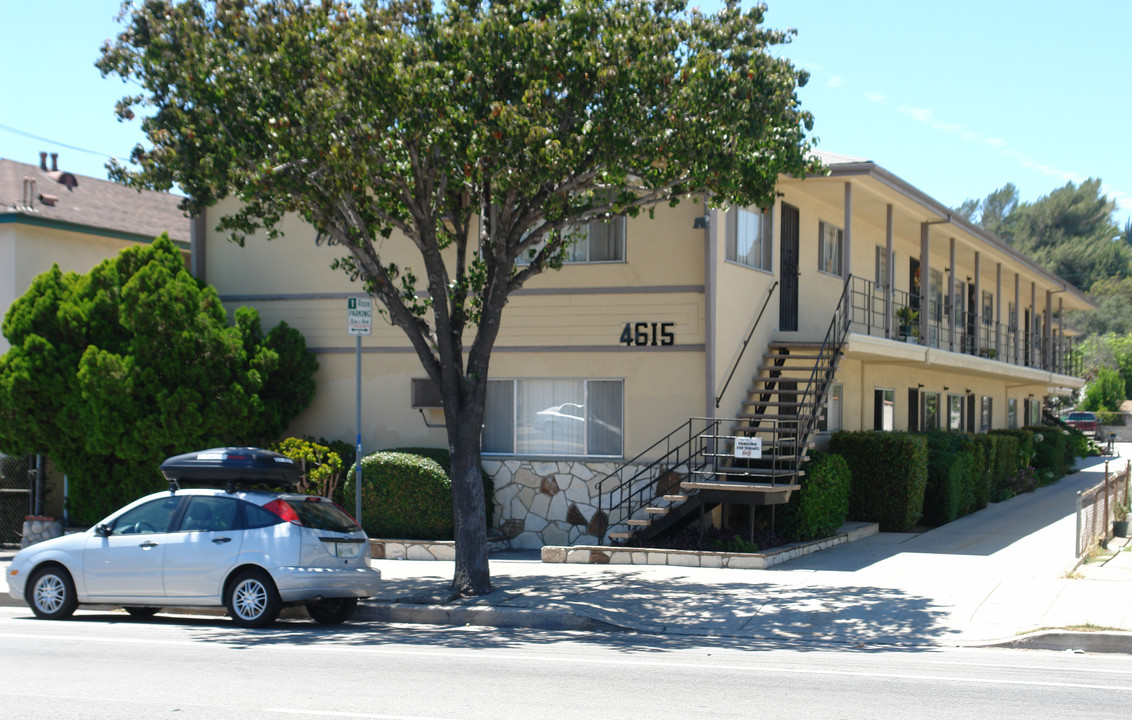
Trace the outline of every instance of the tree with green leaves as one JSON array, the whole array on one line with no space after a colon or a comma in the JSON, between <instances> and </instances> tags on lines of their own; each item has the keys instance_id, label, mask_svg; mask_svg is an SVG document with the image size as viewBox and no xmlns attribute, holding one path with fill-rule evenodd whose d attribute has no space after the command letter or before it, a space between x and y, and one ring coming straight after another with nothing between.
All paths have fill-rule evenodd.
<instances>
[{"instance_id":1,"label":"tree with green leaves","mask_svg":"<svg viewBox=\"0 0 1132 720\"><path fill-rule=\"evenodd\" d=\"M451 458L457 557L453 589L469 595L490 590L479 453L489 362L508 297L536 275L562 265L577 226L703 196L715 204L771 204L778 175L820 171L809 156L811 116L800 108L796 91L807 75L769 50L790 40L791 33L763 28L764 5L745 10L731 0L715 15L688 8L683 0L517 0L513 1L337 0L151 0L124 8L125 31L104 46L99 68L140 86L141 92L119 102L119 117L132 118L134 106L153 113L141 121L151 147L135 147L136 172L112 167L113 176L138 187L167 188L176 182L189 194L188 209L196 211L231 195L242 203L217 226L239 242L259 228L278 239L281 218L295 212L338 248L333 265L356 277L407 337L428 375L441 389ZM413 266L398 267L383 256L383 239L418 252Z\"/></svg>"},{"instance_id":2,"label":"tree with green leaves","mask_svg":"<svg viewBox=\"0 0 1132 720\"><path fill-rule=\"evenodd\" d=\"M1083 410L1098 411L1118 411L1126 396L1125 381L1119 372L1109 367L1102 367L1097 370L1095 378L1085 390L1082 406Z\"/></svg>"},{"instance_id":3,"label":"tree with green leaves","mask_svg":"<svg viewBox=\"0 0 1132 720\"><path fill-rule=\"evenodd\" d=\"M131 247L84 274L62 273L57 266L36 278L25 294L11 305L1 328L12 347L0 359L0 449L9 454L46 453L71 481L70 514L79 523L91 523L123 503L161 487L160 462L168 456L211 446L257 444L275 439L313 398L317 360L307 351L301 334L283 323L264 336L255 309L239 308L232 326L215 290L198 282L186 271L181 254L164 234L149 245Z\"/></svg>"}]
</instances>

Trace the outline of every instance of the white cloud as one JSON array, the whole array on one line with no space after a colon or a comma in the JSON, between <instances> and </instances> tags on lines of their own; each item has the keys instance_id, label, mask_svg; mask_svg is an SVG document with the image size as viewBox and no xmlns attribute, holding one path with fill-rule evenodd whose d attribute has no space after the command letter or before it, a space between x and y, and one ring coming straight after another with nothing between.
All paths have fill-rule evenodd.
<instances>
[{"instance_id":1,"label":"white cloud","mask_svg":"<svg viewBox=\"0 0 1132 720\"><path fill-rule=\"evenodd\" d=\"M826 84L827 88L837 88L845 86L845 81L843 77L839 76L831 76L828 80Z\"/></svg>"},{"instance_id":2,"label":"white cloud","mask_svg":"<svg viewBox=\"0 0 1132 720\"><path fill-rule=\"evenodd\" d=\"M887 99L883 94L875 92L868 92L864 94L867 99L875 103L881 104L885 104Z\"/></svg>"}]
</instances>

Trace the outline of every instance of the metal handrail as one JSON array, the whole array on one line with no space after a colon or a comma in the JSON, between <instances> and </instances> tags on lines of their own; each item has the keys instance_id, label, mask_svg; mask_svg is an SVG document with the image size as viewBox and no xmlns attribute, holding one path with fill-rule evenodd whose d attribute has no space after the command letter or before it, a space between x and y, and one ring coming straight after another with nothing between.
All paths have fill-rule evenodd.
<instances>
[{"instance_id":1,"label":"metal handrail","mask_svg":"<svg viewBox=\"0 0 1132 720\"><path fill-rule=\"evenodd\" d=\"M739 365L740 362L751 339L760 322L771 297L779 284L777 279L770 288L767 296L743 343L738 355L718 395L715 399L715 408L719 408L722 398Z\"/></svg>"}]
</instances>

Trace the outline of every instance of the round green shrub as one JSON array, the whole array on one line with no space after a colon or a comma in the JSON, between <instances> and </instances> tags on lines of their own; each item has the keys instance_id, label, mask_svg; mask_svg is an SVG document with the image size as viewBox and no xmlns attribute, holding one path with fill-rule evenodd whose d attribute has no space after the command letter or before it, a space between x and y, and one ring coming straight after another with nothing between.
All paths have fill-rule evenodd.
<instances>
[{"instance_id":1,"label":"round green shrub","mask_svg":"<svg viewBox=\"0 0 1132 720\"><path fill-rule=\"evenodd\" d=\"M369 537L410 539L449 540L453 538L453 515L451 486L448 474L438 461L416 454L386 451L372 454L361 459L362 479L362 517L358 519ZM351 469L343 485L343 495L354 498L355 469Z\"/></svg>"}]
</instances>

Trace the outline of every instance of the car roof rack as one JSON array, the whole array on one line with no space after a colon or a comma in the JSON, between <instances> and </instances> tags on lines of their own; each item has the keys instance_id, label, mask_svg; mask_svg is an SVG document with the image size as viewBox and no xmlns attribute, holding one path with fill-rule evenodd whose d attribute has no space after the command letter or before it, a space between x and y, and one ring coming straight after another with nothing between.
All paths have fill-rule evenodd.
<instances>
[{"instance_id":1,"label":"car roof rack","mask_svg":"<svg viewBox=\"0 0 1132 720\"><path fill-rule=\"evenodd\" d=\"M160 469L169 484L171 492L175 492L186 484L211 487L223 486L228 493L234 493L239 486L246 485L282 486L292 489L302 480L302 467L290 458L275 452L253 447L226 447L197 451L169 457L161 464Z\"/></svg>"}]
</instances>

